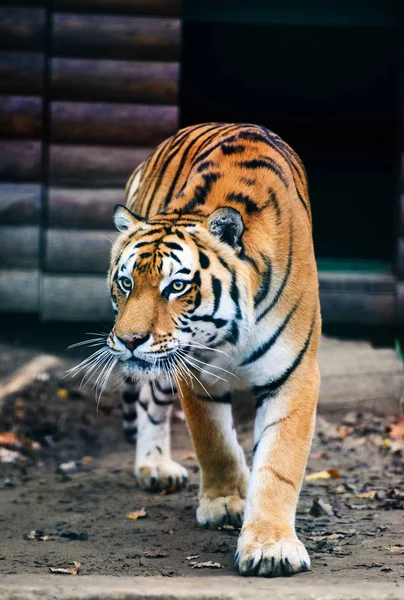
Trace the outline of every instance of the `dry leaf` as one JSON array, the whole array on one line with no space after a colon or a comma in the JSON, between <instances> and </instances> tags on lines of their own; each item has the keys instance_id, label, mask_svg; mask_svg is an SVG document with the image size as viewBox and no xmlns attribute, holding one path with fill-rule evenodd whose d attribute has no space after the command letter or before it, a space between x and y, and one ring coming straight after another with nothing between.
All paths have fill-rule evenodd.
<instances>
[{"instance_id":1,"label":"dry leaf","mask_svg":"<svg viewBox=\"0 0 404 600\"><path fill-rule=\"evenodd\" d=\"M164 530L163 533L165 533L169 535L174 535L174 531L175 533L174 529L167 529L169 530Z\"/></svg>"},{"instance_id":2,"label":"dry leaf","mask_svg":"<svg viewBox=\"0 0 404 600\"><path fill-rule=\"evenodd\" d=\"M66 389L62 388L57 390L57 396L61 399L65 399L68 397L69 393L70 392Z\"/></svg>"},{"instance_id":3,"label":"dry leaf","mask_svg":"<svg viewBox=\"0 0 404 600\"><path fill-rule=\"evenodd\" d=\"M396 555L400 555L404 554L404 546L393 546L391 547L385 547L385 551L386 550L391 553Z\"/></svg>"},{"instance_id":4,"label":"dry leaf","mask_svg":"<svg viewBox=\"0 0 404 600\"><path fill-rule=\"evenodd\" d=\"M340 494L346 493L346 488L343 484L331 489L333 490L330 490L335 493Z\"/></svg>"},{"instance_id":5,"label":"dry leaf","mask_svg":"<svg viewBox=\"0 0 404 600\"><path fill-rule=\"evenodd\" d=\"M161 497L162 496L173 494L177 492L177 489L174 487L170 487L172 488L164 489L160 492Z\"/></svg>"},{"instance_id":6,"label":"dry leaf","mask_svg":"<svg viewBox=\"0 0 404 600\"><path fill-rule=\"evenodd\" d=\"M91 464L93 461L94 460L92 456L85 456L80 460L81 464L86 465Z\"/></svg>"},{"instance_id":7,"label":"dry leaf","mask_svg":"<svg viewBox=\"0 0 404 600\"><path fill-rule=\"evenodd\" d=\"M344 439L354 431L354 428L351 426L344 425L340 425L336 427L338 433L340 437Z\"/></svg>"},{"instance_id":8,"label":"dry leaf","mask_svg":"<svg viewBox=\"0 0 404 600\"><path fill-rule=\"evenodd\" d=\"M390 434L389 432L390 437L395 438L404 438L404 418L401 419L401 420L396 423L391 425L390 428Z\"/></svg>"},{"instance_id":9,"label":"dry leaf","mask_svg":"<svg viewBox=\"0 0 404 600\"><path fill-rule=\"evenodd\" d=\"M191 561L189 560L194 560L200 557L198 556L200 555L189 555L191 556L187 556L186 559L186 560Z\"/></svg>"},{"instance_id":10,"label":"dry leaf","mask_svg":"<svg viewBox=\"0 0 404 600\"><path fill-rule=\"evenodd\" d=\"M14 433L10 432L2 432L4 433L0 433L0 445L4 445L20 447L23 446L21 442Z\"/></svg>"},{"instance_id":11,"label":"dry leaf","mask_svg":"<svg viewBox=\"0 0 404 600\"><path fill-rule=\"evenodd\" d=\"M355 495L355 497L363 499L372 499L376 498L377 494L377 491L375 490L369 490L369 491L361 493Z\"/></svg>"},{"instance_id":12,"label":"dry leaf","mask_svg":"<svg viewBox=\"0 0 404 600\"><path fill-rule=\"evenodd\" d=\"M221 564L217 562L215 563L212 562L212 561L209 561L205 562L200 562L198 563L194 562L190 562L192 568L221 568Z\"/></svg>"},{"instance_id":13,"label":"dry leaf","mask_svg":"<svg viewBox=\"0 0 404 600\"><path fill-rule=\"evenodd\" d=\"M313 473L306 475L305 480L308 481L315 481L321 479L336 479L341 477L340 473L337 469L333 469L331 468L326 470Z\"/></svg>"},{"instance_id":14,"label":"dry leaf","mask_svg":"<svg viewBox=\"0 0 404 600\"><path fill-rule=\"evenodd\" d=\"M144 554L143 555L148 558L161 558L166 557L169 555L166 553L160 552L146 551L142 553Z\"/></svg>"},{"instance_id":15,"label":"dry leaf","mask_svg":"<svg viewBox=\"0 0 404 600\"><path fill-rule=\"evenodd\" d=\"M49 567L50 572L54 573L55 574L62 574L77 575L79 570L81 566L81 563L74 561L73 560L74 567L72 568L59 568Z\"/></svg>"},{"instance_id":16,"label":"dry leaf","mask_svg":"<svg viewBox=\"0 0 404 600\"><path fill-rule=\"evenodd\" d=\"M183 461L187 461L196 460L197 458L195 454L191 453L189 454L188 454L183 457Z\"/></svg>"},{"instance_id":17,"label":"dry leaf","mask_svg":"<svg viewBox=\"0 0 404 600\"><path fill-rule=\"evenodd\" d=\"M128 519L135 520L143 518L145 518L148 516L147 513L144 508L142 508L138 511L131 512L126 514L126 518Z\"/></svg>"}]
</instances>

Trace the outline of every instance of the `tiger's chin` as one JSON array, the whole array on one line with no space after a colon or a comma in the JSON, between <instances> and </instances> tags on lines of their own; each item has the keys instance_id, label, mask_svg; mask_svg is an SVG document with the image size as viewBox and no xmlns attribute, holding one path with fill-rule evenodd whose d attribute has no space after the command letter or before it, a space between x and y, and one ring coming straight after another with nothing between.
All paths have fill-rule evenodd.
<instances>
[{"instance_id":1,"label":"tiger's chin","mask_svg":"<svg viewBox=\"0 0 404 600\"><path fill-rule=\"evenodd\" d=\"M155 358L149 361L141 358L131 357L131 358L121 363L122 370L125 376L138 381L145 378L149 379L156 379L163 374L170 372L170 366L167 358Z\"/></svg>"}]
</instances>

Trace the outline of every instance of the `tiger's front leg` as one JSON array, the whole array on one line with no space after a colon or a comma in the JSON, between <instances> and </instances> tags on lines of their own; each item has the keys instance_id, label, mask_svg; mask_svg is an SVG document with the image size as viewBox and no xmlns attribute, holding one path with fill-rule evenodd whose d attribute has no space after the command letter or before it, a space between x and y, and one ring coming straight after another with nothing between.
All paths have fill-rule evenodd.
<instances>
[{"instance_id":1,"label":"tiger's front leg","mask_svg":"<svg viewBox=\"0 0 404 600\"><path fill-rule=\"evenodd\" d=\"M312 439L320 378L316 360L307 361L299 375L295 375L274 394L271 390L256 390L257 410L254 435L255 442L253 464L248 493L243 527L239 538L236 558L241 574L246 575L274 576L291 575L298 572L310 570L310 559L304 546L297 537L295 530L295 513L302 480Z\"/></svg>"},{"instance_id":2,"label":"tiger's front leg","mask_svg":"<svg viewBox=\"0 0 404 600\"><path fill-rule=\"evenodd\" d=\"M229 393L219 396L213 394L209 396L195 393L188 388L183 387L181 401L201 469L200 503L197 512L197 521L202 527L215 528L228 524L239 528L242 523L246 497L249 473L245 460L244 453L238 443L232 417L231 398Z\"/></svg>"},{"instance_id":3,"label":"tiger's front leg","mask_svg":"<svg viewBox=\"0 0 404 600\"><path fill-rule=\"evenodd\" d=\"M187 484L188 480L187 470L181 465L171 459L170 428L170 420L173 404L176 397L165 378L161 378L153 382L147 382L141 386L137 406L137 444L134 471L138 483L144 490L159 491L166 489L174 489L179 490Z\"/></svg>"}]
</instances>

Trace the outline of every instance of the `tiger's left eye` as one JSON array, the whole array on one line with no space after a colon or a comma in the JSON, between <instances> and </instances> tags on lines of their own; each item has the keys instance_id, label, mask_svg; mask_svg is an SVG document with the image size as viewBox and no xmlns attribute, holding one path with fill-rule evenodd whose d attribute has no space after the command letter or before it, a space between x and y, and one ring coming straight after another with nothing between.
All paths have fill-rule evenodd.
<instances>
[{"instance_id":1,"label":"tiger's left eye","mask_svg":"<svg viewBox=\"0 0 404 600\"><path fill-rule=\"evenodd\" d=\"M180 280L175 280L177 281L173 281L171 285L173 290L177 292L178 292L182 291L185 287L186 283Z\"/></svg>"},{"instance_id":2,"label":"tiger's left eye","mask_svg":"<svg viewBox=\"0 0 404 600\"><path fill-rule=\"evenodd\" d=\"M120 278L119 279L119 283L121 287L124 291L130 291L132 288L132 280L127 277L122 277Z\"/></svg>"}]
</instances>

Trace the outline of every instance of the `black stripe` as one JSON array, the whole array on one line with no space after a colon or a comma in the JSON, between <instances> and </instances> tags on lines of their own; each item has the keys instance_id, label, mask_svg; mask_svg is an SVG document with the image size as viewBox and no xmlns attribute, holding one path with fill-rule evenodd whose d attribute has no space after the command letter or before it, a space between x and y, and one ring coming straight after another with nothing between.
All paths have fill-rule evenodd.
<instances>
[{"instance_id":1,"label":"black stripe","mask_svg":"<svg viewBox=\"0 0 404 600\"><path fill-rule=\"evenodd\" d=\"M230 404L232 403L232 399L231 394L232 393L228 392L223 396L198 396L198 399L204 401L217 403Z\"/></svg>"},{"instance_id":2,"label":"black stripe","mask_svg":"<svg viewBox=\"0 0 404 600\"><path fill-rule=\"evenodd\" d=\"M137 414L136 410L129 412L125 413L124 411L123 416L124 421L133 421L137 419Z\"/></svg>"},{"instance_id":3,"label":"black stripe","mask_svg":"<svg viewBox=\"0 0 404 600\"><path fill-rule=\"evenodd\" d=\"M241 319L242 317L239 302L239 291L237 285L236 275L234 271L233 270L232 276L230 292L230 296L235 306L236 316L237 319Z\"/></svg>"},{"instance_id":4,"label":"black stripe","mask_svg":"<svg viewBox=\"0 0 404 600\"><path fill-rule=\"evenodd\" d=\"M166 420L166 418L163 418L161 421L154 419L148 412L146 413L149 420L153 425L159 425L165 422Z\"/></svg>"},{"instance_id":5,"label":"black stripe","mask_svg":"<svg viewBox=\"0 0 404 600\"><path fill-rule=\"evenodd\" d=\"M280 286L277 291L272 301L269 305L257 319L256 322L257 323L274 307L280 298L287 283L291 270L293 254L293 241L292 230L291 228L290 238L290 242L288 258L288 262L286 268L285 274Z\"/></svg>"},{"instance_id":6,"label":"black stripe","mask_svg":"<svg viewBox=\"0 0 404 600\"><path fill-rule=\"evenodd\" d=\"M182 264L180 259L178 257L174 252L170 252L170 256L177 262L181 265Z\"/></svg>"},{"instance_id":7,"label":"black stripe","mask_svg":"<svg viewBox=\"0 0 404 600\"><path fill-rule=\"evenodd\" d=\"M216 132L212 135L217 135L217 128L218 127L214 126L204 130L200 135L195 138L191 140L187 147L183 151L180 163L174 176L164 202L164 206L167 206L172 198L173 193L181 173L185 165L188 156L191 150L200 139L206 134L213 130ZM178 155L178 152L175 153Z\"/></svg>"},{"instance_id":8,"label":"black stripe","mask_svg":"<svg viewBox=\"0 0 404 600\"><path fill-rule=\"evenodd\" d=\"M253 159L246 161L242 161L237 164L243 168L255 170L259 168L264 168L269 170L273 172L283 183L286 187L290 186L284 176L283 171L281 167L277 162L272 159L268 157L264 157L260 159Z\"/></svg>"},{"instance_id":9,"label":"black stripe","mask_svg":"<svg viewBox=\"0 0 404 600\"><path fill-rule=\"evenodd\" d=\"M207 269L209 267L210 263L210 261L208 257L205 253L200 250L199 251L199 259L201 266L203 269Z\"/></svg>"},{"instance_id":10,"label":"black stripe","mask_svg":"<svg viewBox=\"0 0 404 600\"><path fill-rule=\"evenodd\" d=\"M132 404L136 403L139 397L139 393L137 390L133 392L125 390L122 394L122 401L126 404Z\"/></svg>"},{"instance_id":11,"label":"black stripe","mask_svg":"<svg viewBox=\"0 0 404 600\"><path fill-rule=\"evenodd\" d=\"M155 385L158 391L163 394L167 395L171 395L176 393L176 389L174 385L173 388L164 389L161 385L157 379L155 382Z\"/></svg>"},{"instance_id":12,"label":"black stripe","mask_svg":"<svg viewBox=\"0 0 404 600\"><path fill-rule=\"evenodd\" d=\"M191 321L199 321L210 322L214 324L217 328L221 328L227 324L227 320L223 319L214 318L212 315L192 315L190 318Z\"/></svg>"},{"instance_id":13,"label":"black stripe","mask_svg":"<svg viewBox=\"0 0 404 600\"><path fill-rule=\"evenodd\" d=\"M267 384L253 387L253 393L257 408L261 407L265 400L279 392L279 388L286 383L288 379L300 364L310 344L316 318L313 317L309 333L304 345L292 363L278 378L274 379Z\"/></svg>"},{"instance_id":14,"label":"black stripe","mask_svg":"<svg viewBox=\"0 0 404 600\"><path fill-rule=\"evenodd\" d=\"M252 352L250 356L241 363L241 366L246 366L244 365L250 364L263 356L275 343L286 327L288 323L299 306L300 300L293 307L289 312L285 319L279 326L272 336L263 344L258 348Z\"/></svg>"},{"instance_id":15,"label":"black stripe","mask_svg":"<svg viewBox=\"0 0 404 600\"><path fill-rule=\"evenodd\" d=\"M239 338L239 329L237 324L236 321L232 321L230 328L225 337L219 342L210 347L214 348L223 344L227 342L233 344L234 346L237 342Z\"/></svg>"},{"instance_id":16,"label":"black stripe","mask_svg":"<svg viewBox=\"0 0 404 600\"><path fill-rule=\"evenodd\" d=\"M247 213L249 214L260 211L257 205L248 195L240 193L233 193L235 192L227 194L226 201L235 202L244 206Z\"/></svg>"},{"instance_id":17,"label":"black stripe","mask_svg":"<svg viewBox=\"0 0 404 600\"><path fill-rule=\"evenodd\" d=\"M176 272L177 275L181 273L186 274L190 274L191 272L191 270L187 268L183 267L185 268L183 268Z\"/></svg>"},{"instance_id":18,"label":"black stripe","mask_svg":"<svg viewBox=\"0 0 404 600\"><path fill-rule=\"evenodd\" d=\"M264 205L263 208L265 208L271 205L274 207L276 213L277 221L279 222L281 215L280 207L278 201L277 196L274 190L270 188L268 191L268 195L269 197L267 201Z\"/></svg>"},{"instance_id":19,"label":"black stripe","mask_svg":"<svg viewBox=\"0 0 404 600\"><path fill-rule=\"evenodd\" d=\"M212 288L214 299L214 306L213 315L215 314L219 307L220 303L222 290L222 286L220 280L213 275L211 276L212 284Z\"/></svg>"},{"instance_id":20,"label":"black stripe","mask_svg":"<svg viewBox=\"0 0 404 600\"><path fill-rule=\"evenodd\" d=\"M263 260L266 266L265 270L261 277L261 282L259 288L256 293L254 297L254 308L256 308L262 301L270 290L272 271L272 264L270 258L265 256Z\"/></svg>"},{"instance_id":21,"label":"black stripe","mask_svg":"<svg viewBox=\"0 0 404 600\"><path fill-rule=\"evenodd\" d=\"M222 138L214 145L198 156L194 163L194 165L199 163L207 158L212 152L223 144L235 141L237 138L237 134L228 137ZM230 131L240 129L240 125L232 125L226 128L218 129L217 135L220 136L227 135Z\"/></svg>"},{"instance_id":22,"label":"black stripe","mask_svg":"<svg viewBox=\"0 0 404 600\"><path fill-rule=\"evenodd\" d=\"M200 173L206 170L214 167L217 168L218 166L218 164L213 161L204 161L198 166L197 171L199 173Z\"/></svg>"},{"instance_id":23,"label":"black stripe","mask_svg":"<svg viewBox=\"0 0 404 600\"><path fill-rule=\"evenodd\" d=\"M240 154L244 152L246 148L244 145L240 144L224 144L220 147L224 155Z\"/></svg>"},{"instance_id":24,"label":"black stripe","mask_svg":"<svg viewBox=\"0 0 404 600\"><path fill-rule=\"evenodd\" d=\"M163 241L164 245L171 249L176 250L178 250L183 251L183 247L178 244L174 242Z\"/></svg>"},{"instance_id":25,"label":"black stripe","mask_svg":"<svg viewBox=\"0 0 404 600\"><path fill-rule=\"evenodd\" d=\"M195 190L193 199L187 203L184 207L184 212L189 212L193 210L196 206L204 206L207 196L211 193L213 186L220 178L222 174L215 172L211 172L202 176L204 183L201 185L197 185Z\"/></svg>"},{"instance_id":26,"label":"black stripe","mask_svg":"<svg viewBox=\"0 0 404 600\"><path fill-rule=\"evenodd\" d=\"M169 394L172 398L169 400L161 400L156 397L155 392L152 384L151 383L150 387L151 389L152 399L155 404L159 406L166 406L170 405L174 403L174 401L172 397L171 391L170 390ZM167 393L165 392L160 392L163 393Z\"/></svg>"}]
</instances>

